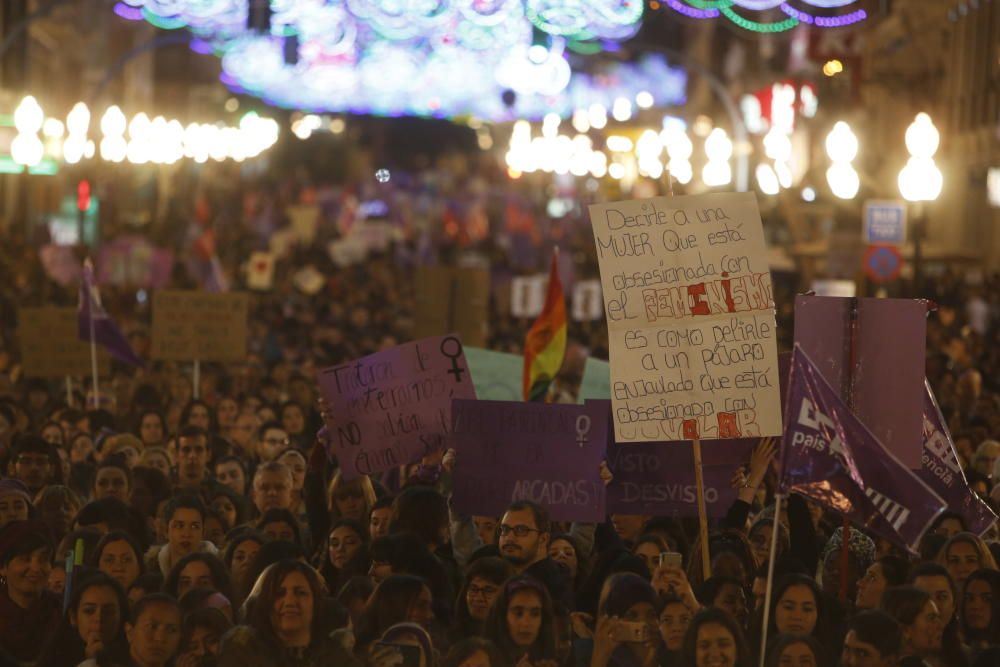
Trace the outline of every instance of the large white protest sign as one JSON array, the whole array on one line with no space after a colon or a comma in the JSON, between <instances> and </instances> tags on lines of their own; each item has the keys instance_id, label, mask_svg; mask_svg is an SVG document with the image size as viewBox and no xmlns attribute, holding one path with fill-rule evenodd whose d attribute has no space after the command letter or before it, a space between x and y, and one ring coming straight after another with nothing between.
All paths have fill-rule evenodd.
<instances>
[{"instance_id":1,"label":"large white protest sign","mask_svg":"<svg viewBox=\"0 0 1000 667\"><path fill-rule=\"evenodd\" d=\"M609 333L614 424L617 442L749 437L781 434L781 422L772 289L760 217L753 194L735 193L625 201L589 206L596 241Z\"/></svg>"},{"instance_id":2,"label":"large white protest sign","mask_svg":"<svg viewBox=\"0 0 1000 667\"><path fill-rule=\"evenodd\" d=\"M511 282L511 314L520 318L535 317L541 312L544 305L548 281L548 274L538 274L530 276L514 277Z\"/></svg>"},{"instance_id":3,"label":"large white protest sign","mask_svg":"<svg viewBox=\"0 0 1000 667\"><path fill-rule=\"evenodd\" d=\"M592 321L600 319L603 315L603 303L601 293L601 285L599 280L584 280L576 283L573 288L572 305L572 316L575 321Z\"/></svg>"}]
</instances>

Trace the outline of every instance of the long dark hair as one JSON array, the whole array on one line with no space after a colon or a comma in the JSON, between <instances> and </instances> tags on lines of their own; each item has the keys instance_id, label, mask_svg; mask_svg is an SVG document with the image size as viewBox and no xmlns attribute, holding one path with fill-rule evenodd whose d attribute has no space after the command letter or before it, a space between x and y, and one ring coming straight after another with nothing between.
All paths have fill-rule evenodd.
<instances>
[{"instance_id":1,"label":"long dark hair","mask_svg":"<svg viewBox=\"0 0 1000 667\"><path fill-rule=\"evenodd\" d=\"M774 585L768 616L768 625L767 634L769 638L780 634L776 624L776 610L783 594L790 588L794 586L804 586L811 591L816 604L817 618L811 636L815 637L827 651L837 650L838 646L837 639L834 635L835 630L827 600L813 578L800 574L787 574L777 579ZM758 642L761 635L760 630L762 622L762 612L758 612L755 621L752 625L753 641Z\"/></svg>"},{"instance_id":2,"label":"long dark hair","mask_svg":"<svg viewBox=\"0 0 1000 667\"><path fill-rule=\"evenodd\" d=\"M996 643L1000 637L1000 572L987 569L982 569L971 573L966 581L959 607L959 616L961 620L964 637L970 642L979 642ZM966 620L965 613L966 598L970 584L977 581L982 581L988 584L992 593L992 598L990 622L985 630L971 628Z\"/></svg>"},{"instance_id":3,"label":"long dark hair","mask_svg":"<svg viewBox=\"0 0 1000 667\"><path fill-rule=\"evenodd\" d=\"M410 608L424 589L430 590L425 580L416 576L392 574L377 586L369 599L359 620L356 636L358 648L364 648L380 637L384 631L393 625L406 621Z\"/></svg>"},{"instance_id":4,"label":"long dark hair","mask_svg":"<svg viewBox=\"0 0 1000 667\"><path fill-rule=\"evenodd\" d=\"M934 601L930 594L913 586L900 586L886 589L881 599L880 608L889 614L903 627L911 626L928 603ZM951 667L962 667L968 663L957 637L945 632L942 636L942 644L941 655L943 663Z\"/></svg>"},{"instance_id":5,"label":"long dark hair","mask_svg":"<svg viewBox=\"0 0 1000 667\"><path fill-rule=\"evenodd\" d=\"M121 541L127 543L134 554L139 570L139 577L143 574L145 570L143 552L139 544L129 532L118 530L113 530L102 536L87 558L86 564L96 571L100 569L100 563L104 549L110 544Z\"/></svg>"},{"instance_id":6,"label":"long dark hair","mask_svg":"<svg viewBox=\"0 0 1000 667\"><path fill-rule=\"evenodd\" d=\"M369 546L370 542L368 532L363 524L353 519L342 518L334 521L331 525L314 560L317 569L326 581L328 590L332 593L338 592L344 584L354 576L367 574L371 561L369 554ZM330 536L334 530L343 527L347 527L354 531L361 541L361 545L357 554L349 560L341 570L337 570L330 561L329 546Z\"/></svg>"},{"instance_id":7,"label":"long dark hair","mask_svg":"<svg viewBox=\"0 0 1000 667\"><path fill-rule=\"evenodd\" d=\"M163 591L179 599L178 591L180 575L183 569L192 562L201 562L207 566L211 575L213 583L213 588L232 602L233 590L230 575L222 561L216 556L208 553L198 552L186 555L175 563L169 572L163 587Z\"/></svg>"},{"instance_id":8,"label":"long dark hair","mask_svg":"<svg viewBox=\"0 0 1000 667\"><path fill-rule=\"evenodd\" d=\"M806 644L811 651L816 663L817 667L825 667L828 663L825 652L820 644L815 637L809 636L800 636L784 634L780 634L768 643L767 658L766 657L765 667L779 667L781 657L785 649L791 646L801 643Z\"/></svg>"},{"instance_id":9,"label":"long dark hair","mask_svg":"<svg viewBox=\"0 0 1000 667\"><path fill-rule=\"evenodd\" d=\"M557 660L556 639L556 622L552 600L545 586L531 576L517 576L508 580L499 594L491 609L485 625L484 636L495 644L503 657L509 664L516 664L524 650L516 646L510 636L507 618L508 609L514 595L521 592L532 592L538 596L541 602L542 612L541 624L537 639L527 652L530 661L534 663L540 660Z\"/></svg>"},{"instance_id":10,"label":"long dark hair","mask_svg":"<svg viewBox=\"0 0 1000 667\"><path fill-rule=\"evenodd\" d=\"M698 612L693 618L686 631L682 648L682 664L686 666L693 666L697 664L697 652L698 632L702 626L712 623L720 625L726 629L732 636L736 645L737 651L735 667L751 667L752 662L750 650L739 626L729 613L719 608L709 607Z\"/></svg>"},{"instance_id":11,"label":"long dark hair","mask_svg":"<svg viewBox=\"0 0 1000 667\"><path fill-rule=\"evenodd\" d=\"M326 622L324 601L326 596L325 586L320 576L311 566L299 560L285 559L276 563L263 572L261 577L259 595L249 611L246 623L256 630L259 634L272 649L281 652L283 645L275 632L271 623L271 613L281 585L287 576L296 572L302 574L307 581L313 597L313 617L310 626L310 646L315 647L322 641L325 635Z\"/></svg>"},{"instance_id":12,"label":"long dark hair","mask_svg":"<svg viewBox=\"0 0 1000 667\"><path fill-rule=\"evenodd\" d=\"M98 659L99 663L106 660L115 664L126 664L128 654L128 647L124 631L124 626L129 610L128 600L125 593L117 581L104 573L87 569L75 574L76 579L73 583L69 606L63 616L55 632L46 643L36 665L40 667L68 667L79 664L85 660L85 644L71 618L77 613L84 593L93 588L104 587L111 589L115 594L119 608L119 621L114 640L104 648Z\"/></svg>"}]
</instances>

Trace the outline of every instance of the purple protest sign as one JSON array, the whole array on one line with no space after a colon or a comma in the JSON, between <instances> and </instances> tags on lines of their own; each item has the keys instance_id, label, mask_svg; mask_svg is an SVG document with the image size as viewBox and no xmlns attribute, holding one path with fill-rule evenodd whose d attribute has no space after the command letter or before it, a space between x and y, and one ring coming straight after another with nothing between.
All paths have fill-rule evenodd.
<instances>
[{"instance_id":1,"label":"purple protest sign","mask_svg":"<svg viewBox=\"0 0 1000 667\"><path fill-rule=\"evenodd\" d=\"M605 440L594 436L593 421L583 406L524 402L455 400L452 405L452 442L456 452L456 467L453 479L453 503L458 510L469 515L500 516L514 500L530 500L545 506L556 521L602 522L605 517L605 489L599 474L600 464L605 455Z\"/></svg>"},{"instance_id":2,"label":"purple protest sign","mask_svg":"<svg viewBox=\"0 0 1000 667\"><path fill-rule=\"evenodd\" d=\"M607 510L609 514L632 514L648 516L698 516L693 449L682 442L614 443L611 422L611 402L607 400L587 400L585 405L591 418L593 438L604 438L607 443L607 463L614 477L607 489ZM737 491L730 485L736 468L748 461L756 439L701 440L706 509L708 518L723 518L737 497Z\"/></svg>"},{"instance_id":3,"label":"purple protest sign","mask_svg":"<svg viewBox=\"0 0 1000 667\"><path fill-rule=\"evenodd\" d=\"M814 362L825 379L845 402L853 392L850 404L855 413L872 433L910 469L917 470L921 465L921 448L917 445L922 435L923 377L925 353L926 303L918 300L800 296L795 301L795 341Z\"/></svg>"},{"instance_id":4,"label":"purple protest sign","mask_svg":"<svg viewBox=\"0 0 1000 667\"><path fill-rule=\"evenodd\" d=\"M413 462L443 447L451 426L451 402L453 398L475 398L475 391L459 338L454 335L427 338L384 350L352 362L320 371L319 382L321 392L333 415L328 454L336 457L345 479L351 479Z\"/></svg>"},{"instance_id":5,"label":"purple protest sign","mask_svg":"<svg viewBox=\"0 0 1000 667\"><path fill-rule=\"evenodd\" d=\"M922 467L917 474L923 480L948 503L949 509L958 513L963 517L969 530L974 533L981 536L997 521L997 517L986 503L974 492L970 489L955 452L952 438L930 386L925 380L925 394L923 424L924 428Z\"/></svg>"},{"instance_id":6,"label":"purple protest sign","mask_svg":"<svg viewBox=\"0 0 1000 667\"><path fill-rule=\"evenodd\" d=\"M781 456L780 493L798 492L846 516L878 535L914 551L927 528L945 508L945 502L925 483L891 453L851 411L800 347L796 345L792 359L787 402L787 414Z\"/></svg>"},{"instance_id":7,"label":"purple protest sign","mask_svg":"<svg viewBox=\"0 0 1000 667\"><path fill-rule=\"evenodd\" d=\"M164 289L170 284L174 261L173 251L153 246L143 237L131 235L117 238L110 242L102 245L96 261L98 282L123 287L140 287L158 289Z\"/></svg>"}]
</instances>

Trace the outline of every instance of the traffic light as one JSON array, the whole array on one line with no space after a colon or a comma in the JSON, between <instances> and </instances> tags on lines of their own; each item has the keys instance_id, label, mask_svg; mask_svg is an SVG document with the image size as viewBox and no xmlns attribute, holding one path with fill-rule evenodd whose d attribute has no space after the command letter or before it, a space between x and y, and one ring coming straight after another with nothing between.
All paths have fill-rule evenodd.
<instances>
[{"instance_id":1,"label":"traffic light","mask_svg":"<svg viewBox=\"0 0 1000 667\"><path fill-rule=\"evenodd\" d=\"M77 192L77 209L81 212L85 212L90 209L91 201L91 186L88 180L82 180L78 183Z\"/></svg>"}]
</instances>

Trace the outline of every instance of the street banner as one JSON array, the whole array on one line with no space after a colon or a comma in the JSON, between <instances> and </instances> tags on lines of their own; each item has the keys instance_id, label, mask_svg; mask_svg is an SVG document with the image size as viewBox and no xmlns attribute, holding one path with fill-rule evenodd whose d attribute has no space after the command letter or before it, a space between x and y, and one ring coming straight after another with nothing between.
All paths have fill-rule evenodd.
<instances>
[{"instance_id":1,"label":"street banner","mask_svg":"<svg viewBox=\"0 0 1000 667\"><path fill-rule=\"evenodd\" d=\"M962 515L970 532L982 536L997 521L997 517L990 508L969 486L957 457L952 438L930 386L925 380L925 394L923 424L923 447L922 466L917 475L946 501L949 509Z\"/></svg>"},{"instance_id":2,"label":"street banner","mask_svg":"<svg viewBox=\"0 0 1000 667\"><path fill-rule=\"evenodd\" d=\"M320 390L333 416L329 455L336 458L345 479L353 479L417 461L425 455L442 449L451 430L452 398L476 399L475 390L461 342L455 334L426 338L381 351L351 362L321 370L319 374Z\"/></svg>"},{"instance_id":3,"label":"street banner","mask_svg":"<svg viewBox=\"0 0 1000 667\"><path fill-rule=\"evenodd\" d=\"M781 450L780 493L796 492L811 498L828 508L845 515L860 526L915 553L923 534L946 506L945 501L881 444L840 398L837 391L824 380L818 368L797 344L793 351L788 390L788 417Z\"/></svg>"},{"instance_id":4,"label":"street banner","mask_svg":"<svg viewBox=\"0 0 1000 667\"><path fill-rule=\"evenodd\" d=\"M453 478L453 501L456 509L467 515L499 516L515 500L530 500L545 506L552 518L559 521L602 522L605 517L605 490L599 474L600 464L605 455L604 440L593 437L593 426L584 406L536 403L471 400L455 400L452 409L452 445L456 451L456 466Z\"/></svg>"},{"instance_id":5,"label":"street banner","mask_svg":"<svg viewBox=\"0 0 1000 667\"><path fill-rule=\"evenodd\" d=\"M465 347L464 351L472 376L477 398L481 400L504 401L517 401L522 399L522 378L523 356L472 347Z\"/></svg>"},{"instance_id":6,"label":"street banner","mask_svg":"<svg viewBox=\"0 0 1000 667\"><path fill-rule=\"evenodd\" d=\"M234 292L214 293L192 290L159 290L153 293L153 318L151 348L151 355L153 359L182 361L244 361L247 351L248 294Z\"/></svg>"},{"instance_id":7,"label":"street banner","mask_svg":"<svg viewBox=\"0 0 1000 667\"><path fill-rule=\"evenodd\" d=\"M818 297L799 295L795 299L794 340L816 364L825 379L846 402L851 395L851 405L856 415L889 450L912 471L921 468L923 423L926 320L927 304L920 300L898 299Z\"/></svg>"},{"instance_id":8,"label":"street banner","mask_svg":"<svg viewBox=\"0 0 1000 667\"><path fill-rule=\"evenodd\" d=\"M608 465L614 479L607 488L607 513L612 514L629 514L651 516L697 517L695 466L692 449L668 442L652 443L615 443L612 438L610 401L588 401L585 406L591 418L593 438L606 438ZM708 518L723 518L737 497L737 490L732 487L732 478L737 468L747 463L757 439L738 439L734 440L701 440L706 509Z\"/></svg>"},{"instance_id":9,"label":"street banner","mask_svg":"<svg viewBox=\"0 0 1000 667\"><path fill-rule=\"evenodd\" d=\"M25 376L31 377L56 378L87 376L91 375L90 345L78 339L78 309L71 307L46 307L19 307L17 332ZM109 356L103 348L98 348L98 367L101 375L110 374Z\"/></svg>"},{"instance_id":10,"label":"street banner","mask_svg":"<svg viewBox=\"0 0 1000 667\"><path fill-rule=\"evenodd\" d=\"M780 435L781 423L773 294L761 221L753 193L730 193L624 201L589 206L596 243L609 333L614 428L617 442L651 442L696 439L723 439Z\"/></svg>"}]
</instances>

